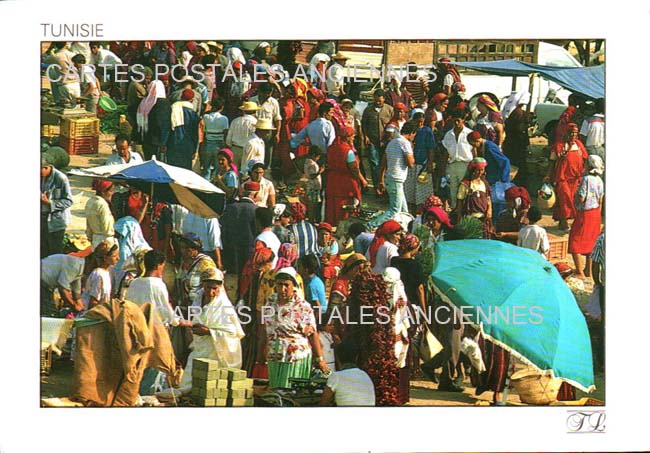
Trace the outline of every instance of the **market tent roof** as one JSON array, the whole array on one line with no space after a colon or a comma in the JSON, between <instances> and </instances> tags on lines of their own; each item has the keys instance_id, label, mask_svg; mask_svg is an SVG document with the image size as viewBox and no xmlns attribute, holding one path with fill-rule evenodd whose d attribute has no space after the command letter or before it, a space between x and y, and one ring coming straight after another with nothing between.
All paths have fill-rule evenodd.
<instances>
[{"instance_id":1,"label":"market tent roof","mask_svg":"<svg viewBox=\"0 0 650 453\"><path fill-rule=\"evenodd\" d=\"M455 65L491 74L503 76L527 76L532 73L538 73L543 77L553 81L573 92L578 93L593 99L605 98L605 74L604 65L589 67L569 67L547 66L521 62L517 60L509 59L484 62L456 62Z\"/></svg>"}]
</instances>

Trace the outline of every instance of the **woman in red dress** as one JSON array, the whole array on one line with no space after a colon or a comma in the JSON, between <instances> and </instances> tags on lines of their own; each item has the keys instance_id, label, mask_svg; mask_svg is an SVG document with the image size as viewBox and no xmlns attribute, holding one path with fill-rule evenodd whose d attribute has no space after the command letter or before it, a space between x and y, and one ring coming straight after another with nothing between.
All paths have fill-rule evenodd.
<instances>
[{"instance_id":1,"label":"woman in red dress","mask_svg":"<svg viewBox=\"0 0 650 453\"><path fill-rule=\"evenodd\" d=\"M308 104L306 95L308 88L307 83L301 79L295 79L287 88L285 96L280 103L282 122L280 133L280 137L276 152L280 162L282 176L286 178L294 172L295 170L289 154L292 151L290 146L291 134L298 132L308 125L309 119L310 105ZM293 151L296 157L300 157L306 155L309 149L309 145L300 145L297 149Z\"/></svg>"},{"instance_id":2,"label":"woman in red dress","mask_svg":"<svg viewBox=\"0 0 650 453\"><path fill-rule=\"evenodd\" d=\"M325 220L332 225L337 225L339 221L347 218L350 214L344 210L342 206L352 204L355 198L361 204L361 188L367 186L367 182L360 172L359 167L359 158L355 152L353 144L355 135L354 129L347 127L341 128L340 141L329 147L327 152L328 161L327 185L325 191Z\"/></svg>"},{"instance_id":3,"label":"woman in red dress","mask_svg":"<svg viewBox=\"0 0 650 453\"><path fill-rule=\"evenodd\" d=\"M564 230L568 230L568 220L575 218L575 207L574 196L584 172L584 161L589 157L586 149L578 138L578 126L574 123L569 123L563 140L553 146L550 157L551 162L548 175L544 178L544 182L553 182L555 186L556 200L553 215L554 220L559 221L559 227Z\"/></svg>"}]
</instances>

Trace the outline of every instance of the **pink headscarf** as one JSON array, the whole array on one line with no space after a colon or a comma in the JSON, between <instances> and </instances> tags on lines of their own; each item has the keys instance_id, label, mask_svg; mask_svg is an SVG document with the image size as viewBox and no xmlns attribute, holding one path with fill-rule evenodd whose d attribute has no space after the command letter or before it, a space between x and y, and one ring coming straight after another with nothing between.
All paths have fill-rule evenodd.
<instances>
[{"instance_id":1,"label":"pink headscarf","mask_svg":"<svg viewBox=\"0 0 650 453\"><path fill-rule=\"evenodd\" d=\"M136 119L138 128L144 137L148 129L148 115L156 103L159 98L165 98L166 96L165 88L162 81L158 80L152 80L149 85L147 95L141 102L137 110L137 114Z\"/></svg>"}]
</instances>

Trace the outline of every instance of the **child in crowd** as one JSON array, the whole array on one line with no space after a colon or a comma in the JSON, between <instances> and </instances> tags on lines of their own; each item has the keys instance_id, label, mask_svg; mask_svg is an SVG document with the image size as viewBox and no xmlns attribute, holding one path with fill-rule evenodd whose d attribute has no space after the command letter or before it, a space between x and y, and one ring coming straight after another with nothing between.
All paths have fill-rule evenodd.
<instances>
[{"instance_id":1,"label":"child in crowd","mask_svg":"<svg viewBox=\"0 0 650 453\"><path fill-rule=\"evenodd\" d=\"M535 224L541 219L541 212L538 207L532 205L528 212L528 216L529 224L521 228L518 234L517 246L528 248L536 251L548 258L547 255L550 249L550 245L547 233L543 227L542 227Z\"/></svg>"},{"instance_id":2,"label":"child in crowd","mask_svg":"<svg viewBox=\"0 0 650 453\"><path fill-rule=\"evenodd\" d=\"M318 212L321 201L321 195L322 183L321 174L324 169L319 166L318 161L320 160L321 154L320 148L314 145L309 148L309 153L304 163L304 178L307 179L306 187L308 206L307 204L308 213L308 217L313 220L318 218Z\"/></svg>"},{"instance_id":3,"label":"child in crowd","mask_svg":"<svg viewBox=\"0 0 650 453\"><path fill-rule=\"evenodd\" d=\"M329 406L334 404L339 407L354 406L375 406L375 392L373 383L367 373L359 368L356 363L359 355L359 348L355 343L348 339L340 344L335 348L335 352L338 371L334 371L329 377L319 404L322 406Z\"/></svg>"}]
</instances>

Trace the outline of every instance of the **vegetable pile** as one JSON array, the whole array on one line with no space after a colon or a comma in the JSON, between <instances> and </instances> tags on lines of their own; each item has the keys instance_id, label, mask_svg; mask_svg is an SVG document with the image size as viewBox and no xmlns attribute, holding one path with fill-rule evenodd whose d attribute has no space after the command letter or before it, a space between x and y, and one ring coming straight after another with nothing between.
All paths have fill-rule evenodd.
<instances>
[{"instance_id":1,"label":"vegetable pile","mask_svg":"<svg viewBox=\"0 0 650 453\"><path fill-rule=\"evenodd\" d=\"M126 114L127 109L127 105L125 104L123 105L118 105L117 109L114 112L106 113L101 117L100 122L100 132L104 134L116 134L120 133L120 128L119 119L121 114Z\"/></svg>"}]
</instances>

